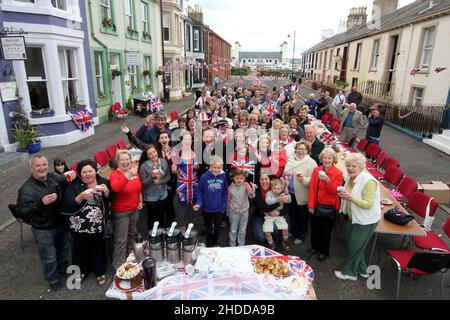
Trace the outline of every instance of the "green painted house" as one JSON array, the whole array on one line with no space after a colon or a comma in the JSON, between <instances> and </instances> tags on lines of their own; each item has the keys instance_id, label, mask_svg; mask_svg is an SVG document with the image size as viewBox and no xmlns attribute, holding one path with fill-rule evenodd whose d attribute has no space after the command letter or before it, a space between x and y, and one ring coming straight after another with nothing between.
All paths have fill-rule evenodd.
<instances>
[{"instance_id":1,"label":"green painted house","mask_svg":"<svg viewBox=\"0 0 450 320\"><path fill-rule=\"evenodd\" d=\"M129 99L150 92L162 98L162 78L155 73L162 64L161 41L161 25L159 1L149 0L89 0L87 6L88 26L89 30L96 101L98 116L100 123L108 122L111 105L119 102L125 107Z\"/></svg>"}]
</instances>

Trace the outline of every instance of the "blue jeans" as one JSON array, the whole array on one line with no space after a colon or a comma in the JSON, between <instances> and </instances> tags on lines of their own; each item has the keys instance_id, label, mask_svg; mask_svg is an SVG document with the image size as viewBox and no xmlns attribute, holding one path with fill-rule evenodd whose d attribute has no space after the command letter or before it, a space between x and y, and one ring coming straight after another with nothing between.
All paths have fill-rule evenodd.
<instances>
[{"instance_id":1,"label":"blue jeans","mask_svg":"<svg viewBox=\"0 0 450 320\"><path fill-rule=\"evenodd\" d=\"M60 280L59 273L65 273L69 264L68 257L70 248L69 233L62 227L50 230L40 230L32 227L32 232L35 238L36 245L37 244L43 272L46 281L50 284L54 284Z\"/></svg>"}]
</instances>

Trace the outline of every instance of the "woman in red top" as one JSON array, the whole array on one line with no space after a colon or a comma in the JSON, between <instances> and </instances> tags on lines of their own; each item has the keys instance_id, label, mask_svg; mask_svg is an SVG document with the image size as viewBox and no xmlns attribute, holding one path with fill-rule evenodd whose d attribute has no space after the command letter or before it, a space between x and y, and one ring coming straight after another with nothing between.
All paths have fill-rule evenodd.
<instances>
[{"instance_id":1,"label":"woman in red top","mask_svg":"<svg viewBox=\"0 0 450 320\"><path fill-rule=\"evenodd\" d=\"M324 261L329 255L330 240L332 231L335 223L335 216L332 218L317 218L315 215L315 209L317 205L329 206L334 207L337 213L340 207L340 202L337 188L343 184L343 172L335 166L338 160L337 155L334 150L330 148L326 148L321 153L319 158L323 165L314 169L311 179L308 200L308 208L311 215L311 243L312 247L308 252L311 254L319 254L318 261Z\"/></svg>"},{"instance_id":2,"label":"woman in red top","mask_svg":"<svg viewBox=\"0 0 450 320\"><path fill-rule=\"evenodd\" d=\"M125 262L129 254L132 250L137 232L137 226L139 218L139 212L143 207L143 201L141 180L137 172L137 168L133 167L131 161L131 153L126 150L118 150L116 156L118 164L118 169L111 174L110 179L110 184L115 196L111 206L114 231L114 250L113 265L116 270Z\"/></svg>"}]
</instances>

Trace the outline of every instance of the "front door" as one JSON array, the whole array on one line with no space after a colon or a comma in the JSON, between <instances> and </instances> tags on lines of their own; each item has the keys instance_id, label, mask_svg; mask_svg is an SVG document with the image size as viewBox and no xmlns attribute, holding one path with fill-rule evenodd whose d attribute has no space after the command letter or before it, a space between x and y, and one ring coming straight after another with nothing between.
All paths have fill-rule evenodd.
<instances>
[{"instance_id":1,"label":"front door","mask_svg":"<svg viewBox=\"0 0 450 320\"><path fill-rule=\"evenodd\" d=\"M113 79L112 80L111 84L112 94L112 103L114 104L118 102L122 105L123 100L122 99L122 79L123 75L121 76L117 76ZM110 54L110 64L115 66L119 66L119 71L121 68L120 59L120 55L118 54Z\"/></svg>"}]
</instances>

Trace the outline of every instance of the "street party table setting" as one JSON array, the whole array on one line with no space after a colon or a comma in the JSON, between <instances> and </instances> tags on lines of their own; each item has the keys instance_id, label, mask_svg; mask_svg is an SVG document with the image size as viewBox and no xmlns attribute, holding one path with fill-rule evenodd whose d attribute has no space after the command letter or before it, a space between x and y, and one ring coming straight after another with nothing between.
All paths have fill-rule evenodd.
<instances>
[{"instance_id":1,"label":"street party table setting","mask_svg":"<svg viewBox=\"0 0 450 320\"><path fill-rule=\"evenodd\" d=\"M409 214L397 198L398 191L387 188L380 180L377 180L381 193L381 218L375 231L374 238L369 260L369 265L372 259L378 238L380 234L395 235L409 237L422 237L426 236L426 232L415 219L413 219L405 225L398 225L387 220L384 215L389 211L396 208L403 214ZM313 119L312 123L316 129L319 138L324 144L329 145L336 143L339 147L340 151L338 154L338 162L336 165L346 176L347 170L345 164L345 160L349 154L355 151L348 146L344 145L339 141L339 137L334 133L331 133L321 121Z\"/></svg>"},{"instance_id":2,"label":"street party table setting","mask_svg":"<svg viewBox=\"0 0 450 320\"><path fill-rule=\"evenodd\" d=\"M109 298L123 300L281 300L317 300L313 286L314 274L312 269L304 260L294 256L286 256L262 246L256 245L237 247L223 247L207 248L197 240L197 233L191 224L186 231L181 231L174 227L175 221L170 229L163 230L155 226L149 233L149 241L135 244L135 248L126 261L117 271L113 282L105 294Z\"/></svg>"}]
</instances>

